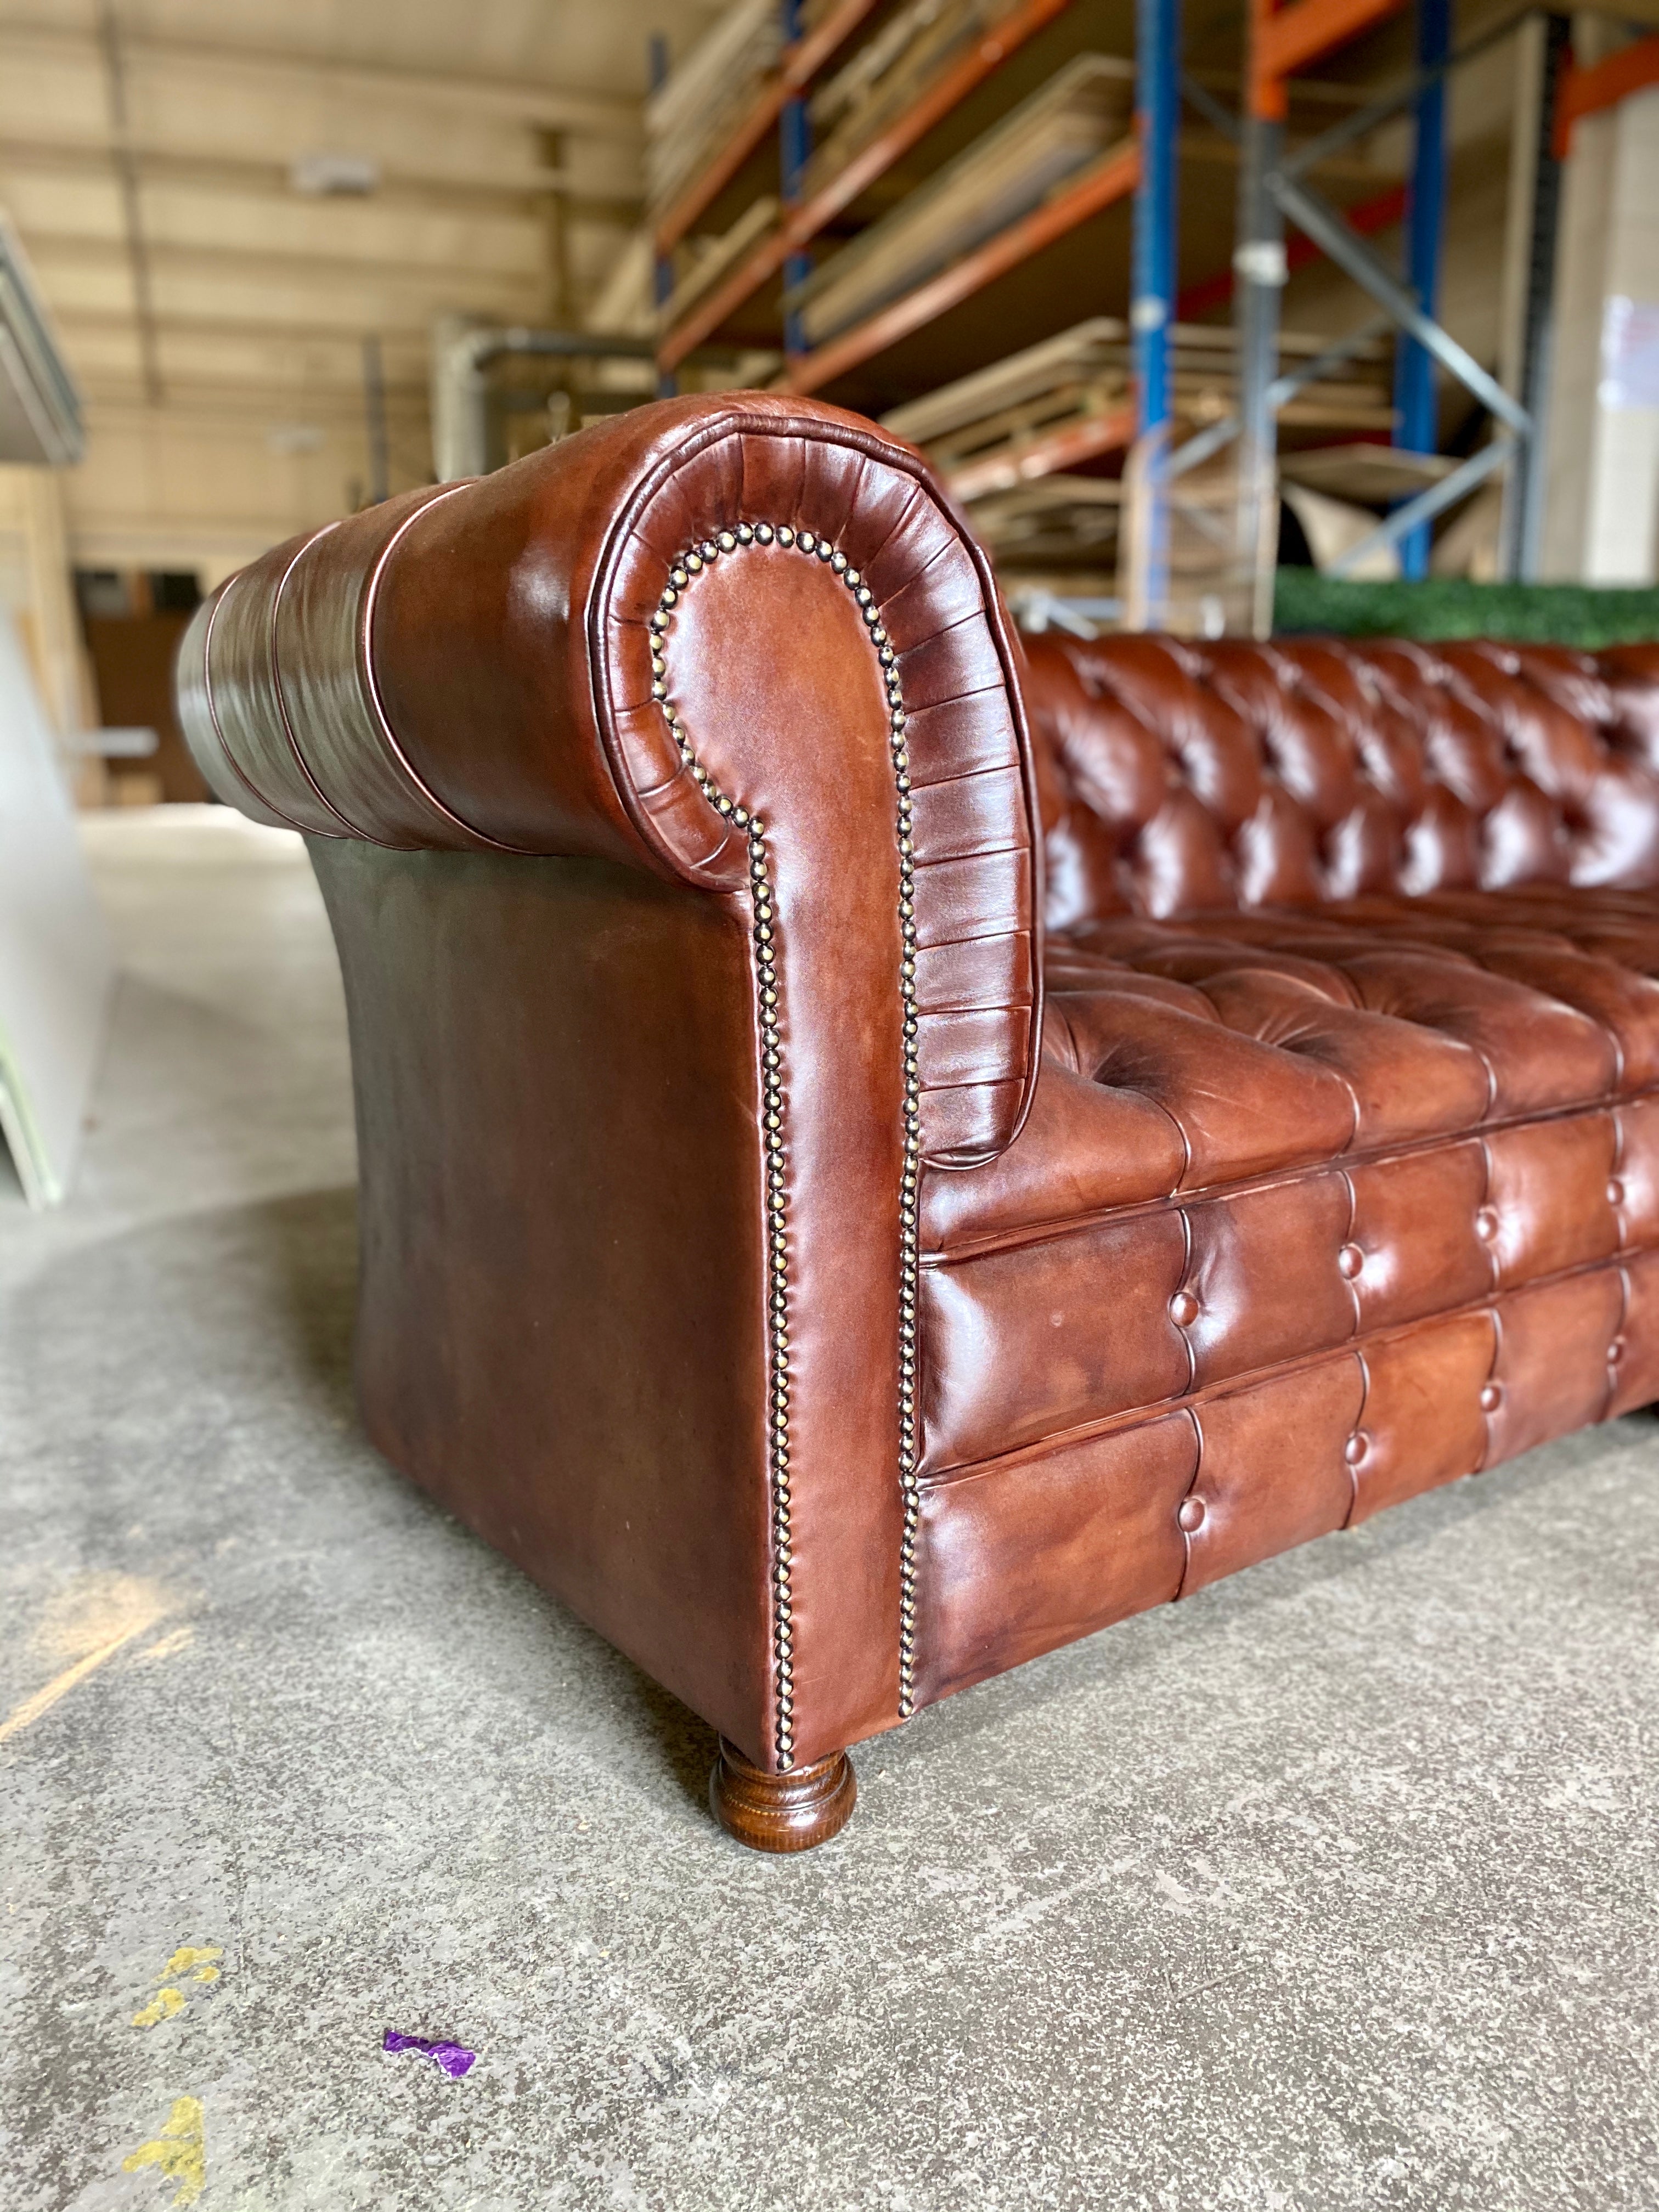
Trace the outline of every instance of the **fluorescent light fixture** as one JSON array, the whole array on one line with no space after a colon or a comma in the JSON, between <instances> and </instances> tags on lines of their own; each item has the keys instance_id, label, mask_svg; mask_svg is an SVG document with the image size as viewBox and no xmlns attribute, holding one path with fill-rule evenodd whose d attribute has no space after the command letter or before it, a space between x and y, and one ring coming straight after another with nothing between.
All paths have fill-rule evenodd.
<instances>
[{"instance_id":1,"label":"fluorescent light fixture","mask_svg":"<svg viewBox=\"0 0 1659 2212\"><path fill-rule=\"evenodd\" d=\"M377 191L380 179L380 164L371 157L342 152L318 151L297 155L290 165L290 182L295 192L313 197L365 197Z\"/></svg>"}]
</instances>

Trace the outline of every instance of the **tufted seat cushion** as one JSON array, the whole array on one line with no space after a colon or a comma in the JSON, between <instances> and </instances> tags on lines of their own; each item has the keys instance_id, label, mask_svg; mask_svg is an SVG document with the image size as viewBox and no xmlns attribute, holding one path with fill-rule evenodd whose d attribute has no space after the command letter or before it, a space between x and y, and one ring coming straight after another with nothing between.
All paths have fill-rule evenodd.
<instances>
[{"instance_id":1,"label":"tufted seat cushion","mask_svg":"<svg viewBox=\"0 0 1659 2212\"><path fill-rule=\"evenodd\" d=\"M1036 641L1032 689L1048 865L1042 1066L1027 1128L999 1159L924 1188L925 1694L939 1696L1103 1624L1659 1394L1659 654L1586 656L1491 647L1268 647L1120 638L1093 646Z\"/></svg>"}]
</instances>

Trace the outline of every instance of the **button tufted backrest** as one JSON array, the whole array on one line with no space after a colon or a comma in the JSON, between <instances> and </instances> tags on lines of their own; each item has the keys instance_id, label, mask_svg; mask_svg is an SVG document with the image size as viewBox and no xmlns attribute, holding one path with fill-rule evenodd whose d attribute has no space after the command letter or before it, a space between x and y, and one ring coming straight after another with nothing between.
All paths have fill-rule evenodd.
<instances>
[{"instance_id":1,"label":"button tufted backrest","mask_svg":"<svg viewBox=\"0 0 1659 2212\"><path fill-rule=\"evenodd\" d=\"M1058 929L1113 912L1161 915L1206 908L1318 902L1374 893L1547 882L1632 885L1659 882L1659 643L1589 654L1553 647L1321 639L1198 643L1147 635L1085 641L1051 634L1027 640L1030 707L1047 851L1046 924Z\"/></svg>"}]
</instances>

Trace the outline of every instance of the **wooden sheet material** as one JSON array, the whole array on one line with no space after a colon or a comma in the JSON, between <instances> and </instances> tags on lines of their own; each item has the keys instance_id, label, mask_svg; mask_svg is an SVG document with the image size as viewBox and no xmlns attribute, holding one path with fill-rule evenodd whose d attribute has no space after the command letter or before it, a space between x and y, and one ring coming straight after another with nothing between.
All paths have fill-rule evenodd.
<instances>
[{"instance_id":1,"label":"wooden sheet material","mask_svg":"<svg viewBox=\"0 0 1659 2212\"><path fill-rule=\"evenodd\" d=\"M882 419L884 427L912 443L932 449L951 434L983 422L1001 412L1122 365L1126 362L1129 326L1120 319L1093 318L891 411Z\"/></svg>"},{"instance_id":2,"label":"wooden sheet material","mask_svg":"<svg viewBox=\"0 0 1659 2212\"><path fill-rule=\"evenodd\" d=\"M0 1127L29 1203L39 1207L59 1202L71 1183L102 1035L112 966L107 935L84 867L71 808L27 662L9 621L0 617Z\"/></svg>"},{"instance_id":3,"label":"wooden sheet material","mask_svg":"<svg viewBox=\"0 0 1659 2212\"><path fill-rule=\"evenodd\" d=\"M925 448L956 498L964 503L1006 577L1014 567L1098 564L1113 524L1083 492L1102 477L1079 477L1076 471L1117 465L1136 437L1129 333L1122 321L1097 317L890 413L884 426ZM1336 375L1306 386L1279 413L1281 428L1316 435L1325 430L1389 429L1393 422L1382 349L1373 348ZM1228 416L1234 407L1233 334L1227 328L1174 325L1171 404L1177 424L1195 429ZM1286 454L1286 473L1305 461L1311 482L1323 465L1346 472L1420 464L1377 446L1351 444L1309 454ZM1328 341L1308 333L1285 333L1280 346L1286 362L1316 356ZM1032 491L1047 481L1064 488L1043 501L1007 495ZM1196 526L1207 544L1214 528L1206 507ZM1171 547L1170 573L1193 566ZM1199 490L1196 479L1183 481L1182 502ZM1200 566L1214 553L1199 545Z\"/></svg>"},{"instance_id":4,"label":"wooden sheet material","mask_svg":"<svg viewBox=\"0 0 1659 2212\"><path fill-rule=\"evenodd\" d=\"M869 315L1031 210L1125 136L1133 98L1133 65L1116 58L1085 53L1073 61L885 217L823 264L789 298L799 308L807 340L815 346Z\"/></svg>"},{"instance_id":5,"label":"wooden sheet material","mask_svg":"<svg viewBox=\"0 0 1659 2212\"><path fill-rule=\"evenodd\" d=\"M654 216L665 207L731 130L777 58L782 42L781 16L775 0L735 0L646 106L646 177L647 205Z\"/></svg>"},{"instance_id":6,"label":"wooden sheet material","mask_svg":"<svg viewBox=\"0 0 1659 2212\"><path fill-rule=\"evenodd\" d=\"M974 528L1002 574L1042 568L1111 568L1116 555L1122 487L1118 480L1057 475L988 496L974 504Z\"/></svg>"},{"instance_id":7,"label":"wooden sheet material","mask_svg":"<svg viewBox=\"0 0 1659 2212\"><path fill-rule=\"evenodd\" d=\"M1411 496L1451 473L1461 464L1455 457L1410 452L1364 441L1283 453L1280 458L1281 477L1334 498L1380 505Z\"/></svg>"},{"instance_id":8,"label":"wooden sheet material","mask_svg":"<svg viewBox=\"0 0 1659 2212\"><path fill-rule=\"evenodd\" d=\"M688 241L684 256L686 265L668 300L658 309L658 328L664 331L673 328L714 286L721 282L744 253L770 229L779 213L779 201L769 195L752 203L726 232L716 236L702 236Z\"/></svg>"},{"instance_id":9,"label":"wooden sheet material","mask_svg":"<svg viewBox=\"0 0 1659 2212\"><path fill-rule=\"evenodd\" d=\"M1018 0L912 0L854 53L849 63L819 88L810 106L815 149L804 178L804 195L808 198L907 109L977 39L1012 12Z\"/></svg>"}]
</instances>

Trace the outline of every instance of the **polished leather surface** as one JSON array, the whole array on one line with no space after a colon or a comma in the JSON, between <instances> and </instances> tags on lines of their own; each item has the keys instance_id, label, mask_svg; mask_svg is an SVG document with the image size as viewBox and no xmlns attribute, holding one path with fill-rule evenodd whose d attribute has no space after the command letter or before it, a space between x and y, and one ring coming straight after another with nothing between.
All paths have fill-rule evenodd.
<instances>
[{"instance_id":1,"label":"polished leather surface","mask_svg":"<svg viewBox=\"0 0 1659 2212\"><path fill-rule=\"evenodd\" d=\"M1279 1550L1659 1395L1659 914L1653 839L1659 764L1659 652L1632 648L1595 657L1490 646L1203 646L1138 638L1084 643L1028 641L1048 866L1043 1069L1025 1130L994 1162L927 1185L921 1307L927 1344L922 1627L926 1693L935 1697Z\"/></svg>"},{"instance_id":2,"label":"polished leather surface","mask_svg":"<svg viewBox=\"0 0 1659 2212\"><path fill-rule=\"evenodd\" d=\"M191 740L221 796L311 833L346 968L368 1208L359 1376L370 1425L388 1453L673 1686L755 1760L776 1737L774 1686L758 1663L768 1562L739 1605L724 1571L678 1580L692 1557L740 1558L767 1501L765 1281L679 1191L711 1179L759 1237L763 1201L757 1005L748 969L742 1048L730 1028L691 1097L660 1066L665 1003L625 975L603 1021L589 985L611 933L636 929L629 899L588 937L549 895L520 939L502 919L514 875L581 858L696 899L704 922L672 940L693 999L726 1004L754 927L745 842L686 769L652 688L651 621L678 556L746 522L826 536L862 575L870 616L815 553L752 543L715 556L680 599L665 647L674 702L714 781L767 822L785 1073L794 1756L808 1760L896 1719L902 1497L899 1480L903 1079L898 824L886 696L869 622L890 639L908 718L922 1145L928 1158L956 1164L994 1155L1019 1127L1036 1080L1038 1006L1035 803L1012 639L983 561L908 450L830 409L749 396L638 409L478 483L417 494L276 551L224 587L187 640L181 686ZM611 1433L647 1488L678 1449L723 1454L725 1491L690 1468L673 1522L655 1488L619 1535L604 1512ZM460 1016L453 939L470 929L477 1005ZM490 1196L501 1172L523 1180L522 1223ZM744 1293L734 1307L690 1287L713 1271ZM375 845L416 854L414 877L366 859ZM520 1069L506 1042L539 1024L535 1050ZM703 1363L706 1388L682 1388L682 1354ZM678 1325L685 1346L657 1362L650 1346ZM665 1272L661 1236L696 1246ZM615 1249L638 1288L594 1261ZM605 1325L588 1341L580 1316L590 1301ZM747 1154L733 1153L726 1116L746 1126ZM626 1403L602 1385L620 1360ZM525 1318L505 1339L502 1300Z\"/></svg>"},{"instance_id":3,"label":"polished leather surface","mask_svg":"<svg viewBox=\"0 0 1659 2212\"><path fill-rule=\"evenodd\" d=\"M755 1192L753 1094L732 1073L747 1066L752 1020L747 935L729 905L611 862L386 851L360 841L315 841L312 852L341 953L351 1040L359 1136L361 1261L356 1370L366 1428L386 1456L720 1729L751 1730L770 1706L762 1227Z\"/></svg>"},{"instance_id":4,"label":"polished leather surface","mask_svg":"<svg viewBox=\"0 0 1659 2212\"><path fill-rule=\"evenodd\" d=\"M1081 642L1048 635L1029 641L1031 709L1042 724L1048 921L1059 929L1117 910L1160 917L1200 909L1532 884L1649 885L1659 881L1659 646L1620 647L1595 655L1475 641L1430 647L1397 641L1189 643L1146 636Z\"/></svg>"},{"instance_id":5,"label":"polished leather surface","mask_svg":"<svg viewBox=\"0 0 1659 2212\"><path fill-rule=\"evenodd\" d=\"M1011 640L984 563L910 453L830 408L746 395L641 409L477 484L416 493L267 556L202 611L180 676L191 744L222 797L309 833L347 975L363 1167L364 1268L358 1371L368 1425L388 1454L763 1765L777 1735L760 1026L748 846L713 787L766 820L785 1127L795 1759L809 1762L897 1718L899 1628L902 1075L900 884L887 703L868 626L879 619L902 678L914 816L923 1207L916 1336L922 1414L915 1686L924 1701L1659 1391L1659 647L1588 655L1502 646ZM662 649L685 753L653 693L653 619L686 548L761 520L827 537L866 579L871 612L800 549L734 543L681 592Z\"/></svg>"},{"instance_id":6,"label":"polished leather surface","mask_svg":"<svg viewBox=\"0 0 1659 2212\"><path fill-rule=\"evenodd\" d=\"M824 534L862 571L898 655L915 787L926 1150L937 1161L971 1160L998 1150L1023 1118L1035 1079L1037 981L1033 802L1013 643L984 558L945 507L912 449L818 404L744 393L723 401L672 400L619 416L479 483L416 491L277 549L230 580L198 614L180 658L180 712L194 754L219 797L264 818L398 847L620 858L715 890L747 888L744 840L717 817L684 766L651 691L648 618L676 555L745 519ZM794 605L729 608L720 648L676 678L716 778L774 815L812 736L805 719L861 679L866 720L879 695L833 579L796 580ZM803 648L793 691L775 681L762 624L781 617L797 628L805 607L831 630ZM889 793L880 830L854 813L848 793L838 842L845 852L892 830ZM751 590L787 564L755 548L735 557Z\"/></svg>"}]
</instances>

